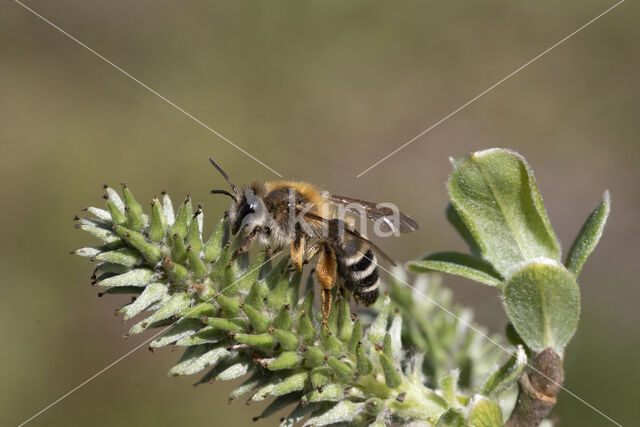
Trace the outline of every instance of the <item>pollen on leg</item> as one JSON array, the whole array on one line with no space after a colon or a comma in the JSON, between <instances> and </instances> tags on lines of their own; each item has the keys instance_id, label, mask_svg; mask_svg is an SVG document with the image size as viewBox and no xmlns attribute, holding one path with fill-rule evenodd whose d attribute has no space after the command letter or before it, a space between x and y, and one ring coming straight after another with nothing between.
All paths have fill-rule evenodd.
<instances>
[{"instance_id":1,"label":"pollen on leg","mask_svg":"<svg viewBox=\"0 0 640 427\"><path fill-rule=\"evenodd\" d=\"M332 299L331 290L335 284L337 272L337 263L334 251L330 245L325 243L320 253L316 270L316 276L323 289L322 296L322 304L323 324L325 326L331 310L331 305Z\"/></svg>"},{"instance_id":2,"label":"pollen on leg","mask_svg":"<svg viewBox=\"0 0 640 427\"><path fill-rule=\"evenodd\" d=\"M290 257L292 261L294 268L299 271L302 270L302 266L304 261L305 243L305 238L303 235L299 234L296 238L291 244L290 251Z\"/></svg>"}]
</instances>

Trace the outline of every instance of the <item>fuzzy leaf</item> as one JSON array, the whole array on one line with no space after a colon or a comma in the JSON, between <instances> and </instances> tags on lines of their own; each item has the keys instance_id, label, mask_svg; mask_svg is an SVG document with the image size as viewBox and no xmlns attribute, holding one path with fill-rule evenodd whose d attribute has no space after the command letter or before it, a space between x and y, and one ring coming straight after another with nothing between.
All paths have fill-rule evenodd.
<instances>
[{"instance_id":1,"label":"fuzzy leaf","mask_svg":"<svg viewBox=\"0 0 640 427\"><path fill-rule=\"evenodd\" d=\"M470 427L491 427L502 426L503 424L502 412L500 406L496 403L487 399L484 397L477 395L471 400L469 405L470 407L468 419L468 423Z\"/></svg>"},{"instance_id":2,"label":"fuzzy leaf","mask_svg":"<svg viewBox=\"0 0 640 427\"><path fill-rule=\"evenodd\" d=\"M467 244L472 254L477 257L481 257L481 252L480 248L466 225L462 220L460 216L456 210L450 202L446 208L445 213L446 217L449 222L456 230Z\"/></svg>"},{"instance_id":3,"label":"fuzzy leaf","mask_svg":"<svg viewBox=\"0 0 640 427\"><path fill-rule=\"evenodd\" d=\"M155 312L154 314L135 325L130 329L129 334L133 335L141 332L154 323L168 318L180 312L188 307L190 303L190 296L186 294L182 293L180 294L176 294L171 297L168 302Z\"/></svg>"},{"instance_id":4,"label":"fuzzy leaf","mask_svg":"<svg viewBox=\"0 0 640 427\"><path fill-rule=\"evenodd\" d=\"M137 297L135 301L128 305L124 309L125 314L123 320L127 320L135 316L152 304L162 299L167 293L167 286L162 283L157 282L149 284L145 287L143 292Z\"/></svg>"},{"instance_id":5,"label":"fuzzy leaf","mask_svg":"<svg viewBox=\"0 0 640 427\"><path fill-rule=\"evenodd\" d=\"M559 261L560 253L559 245L548 218L531 169L522 156L514 152L501 149L491 149L473 153L458 160L457 165L448 182L449 195L454 207L480 247L483 258L490 262L502 276L508 276L516 265L541 257L544 257Z\"/></svg>"},{"instance_id":6,"label":"fuzzy leaf","mask_svg":"<svg viewBox=\"0 0 640 427\"><path fill-rule=\"evenodd\" d=\"M142 287L146 286L157 277L152 270L144 268L130 270L126 273L104 279L98 282L97 285L104 287L110 287L129 286Z\"/></svg>"},{"instance_id":7,"label":"fuzzy leaf","mask_svg":"<svg viewBox=\"0 0 640 427\"><path fill-rule=\"evenodd\" d=\"M189 364L178 369L175 367L170 370L169 375L191 375L201 371L209 367L214 366L219 362L231 354L226 348L226 346L223 346L210 349L198 357Z\"/></svg>"},{"instance_id":8,"label":"fuzzy leaf","mask_svg":"<svg viewBox=\"0 0 640 427\"><path fill-rule=\"evenodd\" d=\"M231 365L214 377L217 380L224 381L238 378L247 374L251 371L252 367L252 362L248 361L242 361Z\"/></svg>"},{"instance_id":9,"label":"fuzzy leaf","mask_svg":"<svg viewBox=\"0 0 640 427\"><path fill-rule=\"evenodd\" d=\"M88 207L87 210L88 212L100 220L107 222L111 222L111 217L110 213L106 210L100 208L92 207Z\"/></svg>"},{"instance_id":10,"label":"fuzzy leaf","mask_svg":"<svg viewBox=\"0 0 640 427\"><path fill-rule=\"evenodd\" d=\"M288 377L277 379L261 389L250 399L254 401L260 401L268 398L282 395L296 391L302 390L307 382L308 378L308 373L305 371L290 374Z\"/></svg>"},{"instance_id":11,"label":"fuzzy leaf","mask_svg":"<svg viewBox=\"0 0 640 427\"><path fill-rule=\"evenodd\" d=\"M440 379L439 384L442 392L442 396L445 400L449 406L453 407L457 406L457 386L460 372L458 370L454 370L448 375Z\"/></svg>"},{"instance_id":12,"label":"fuzzy leaf","mask_svg":"<svg viewBox=\"0 0 640 427\"><path fill-rule=\"evenodd\" d=\"M519 378L527 364L527 356L523 346L519 345L517 348L516 353L487 380L482 389L482 394L489 397L497 395L515 383Z\"/></svg>"},{"instance_id":13,"label":"fuzzy leaf","mask_svg":"<svg viewBox=\"0 0 640 427\"><path fill-rule=\"evenodd\" d=\"M504 292L504 303L507 314L517 332L530 349L538 351L551 347L559 354L563 354L563 349L575 332L579 316L580 306L580 296L578 287L572 274L560 264L546 259L540 259L524 266L506 281Z\"/></svg>"},{"instance_id":14,"label":"fuzzy leaf","mask_svg":"<svg viewBox=\"0 0 640 427\"><path fill-rule=\"evenodd\" d=\"M182 338L187 337L193 334L201 328L201 321L194 319L185 319L178 322L168 331L160 337L154 340L150 344L149 348L157 348L174 343L175 342Z\"/></svg>"},{"instance_id":15,"label":"fuzzy leaf","mask_svg":"<svg viewBox=\"0 0 640 427\"><path fill-rule=\"evenodd\" d=\"M491 286L501 287L502 284L500 276L491 265L479 258L466 254L455 252L440 252L429 255L418 261L408 262L408 270L417 273L427 273L437 271L458 275Z\"/></svg>"},{"instance_id":16,"label":"fuzzy leaf","mask_svg":"<svg viewBox=\"0 0 640 427\"><path fill-rule=\"evenodd\" d=\"M610 211L610 196L608 191L605 191L602 201L590 215L582 227L571 248L567 256L565 263L568 270L577 278L588 256L592 253L601 237Z\"/></svg>"},{"instance_id":17,"label":"fuzzy leaf","mask_svg":"<svg viewBox=\"0 0 640 427\"><path fill-rule=\"evenodd\" d=\"M343 384L326 384L310 392L305 395L306 400L311 403L315 402L334 401L339 401L343 399L344 392L344 388L345 388Z\"/></svg>"},{"instance_id":18,"label":"fuzzy leaf","mask_svg":"<svg viewBox=\"0 0 640 427\"><path fill-rule=\"evenodd\" d=\"M462 413L459 409L451 408L441 415L436 424L436 427L466 427L465 419ZM494 426L498 427L498 425Z\"/></svg>"}]
</instances>

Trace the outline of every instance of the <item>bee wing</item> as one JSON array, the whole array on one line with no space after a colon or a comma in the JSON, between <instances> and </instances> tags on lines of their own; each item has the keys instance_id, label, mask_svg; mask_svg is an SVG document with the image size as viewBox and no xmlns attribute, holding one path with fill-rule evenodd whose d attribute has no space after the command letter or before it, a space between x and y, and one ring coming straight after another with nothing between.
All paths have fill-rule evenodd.
<instances>
[{"instance_id":1,"label":"bee wing","mask_svg":"<svg viewBox=\"0 0 640 427\"><path fill-rule=\"evenodd\" d=\"M345 226L343 230L351 236L366 243L370 247L385 259L393 266L397 266L396 262L372 242L360 234L356 231L352 230ZM340 238L340 233L339 226L334 222L324 218L316 214L309 212L298 212L303 214L306 218L326 224L329 232L335 237Z\"/></svg>"},{"instance_id":2,"label":"bee wing","mask_svg":"<svg viewBox=\"0 0 640 427\"><path fill-rule=\"evenodd\" d=\"M398 232L406 233L415 231L420 227L414 220L407 215L391 208L378 203L366 201L339 195L329 194L328 198L332 202L341 206L349 213L359 216L364 212L367 218L376 223L381 227L382 231L389 232Z\"/></svg>"}]
</instances>

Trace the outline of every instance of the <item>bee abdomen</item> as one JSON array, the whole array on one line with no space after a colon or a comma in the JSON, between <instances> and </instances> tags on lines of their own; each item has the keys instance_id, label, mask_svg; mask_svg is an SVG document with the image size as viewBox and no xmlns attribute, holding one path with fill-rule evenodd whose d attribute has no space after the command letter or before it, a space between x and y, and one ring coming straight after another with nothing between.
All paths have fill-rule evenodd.
<instances>
[{"instance_id":1,"label":"bee abdomen","mask_svg":"<svg viewBox=\"0 0 640 427\"><path fill-rule=\"evenodd\" d=\"M354 298L368 306L372 304L377 300L379 293L379 272L375 255L371 249L367 248L366 252L357 251L353 254L340 257L339 262L341 268L341 272L345 280L346 287L352 291Z\"/></svg>"}]
</instances>

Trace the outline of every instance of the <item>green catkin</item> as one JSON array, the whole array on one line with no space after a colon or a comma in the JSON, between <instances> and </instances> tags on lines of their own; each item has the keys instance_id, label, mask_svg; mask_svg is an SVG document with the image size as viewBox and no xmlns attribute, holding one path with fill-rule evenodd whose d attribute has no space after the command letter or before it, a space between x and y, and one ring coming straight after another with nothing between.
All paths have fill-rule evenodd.
<instances>
[{"instance_id":1,"label":"green catkin","mask_svg":"<svg viewBox=\"0 0 640 427\"><path fill-rule=\"evenodd\" d=\"M236 315L240 310L240 302L235 298L228 297L223 294L218 294L215 298L216 302L220 305L225 315L231 317Z\"/></svg>"},{"instance_id":2,"label":"green catkin","mask_svg":"<svg viewBox=\"0 0 640 427\"><path fill-rule=\"evenodd\" d=\"M138 250L149 264L156 264L162 257L162 250L157 246L146 241L143 235L135 231L130 230L124 226L114 225L113 230L126 241L126 243Z\"/></svg>"},{"instance_id":3,"label":"green catkin","mask_svg":"<svg viewBox=\"0 0 640 427\"><path fill-rule=\"evenodd\" d=\"M232 332L244 332L248 330L248 325L244 319L238 318L222 318L212 317L205 320L208 325L220 330Z\"/></svg>"},{"instance_id":4,"label":"green catkin","mask_svg":"<svg viewBox=\"0 0 640 427\"><path fill-rule=\"evenodd\" d=\"M127 219L127 227L135 231L139 231L145 226L145 221L142 208L140 204L138 203L129 189L126 185L122 184L123 188L122 190L125 206L125 211Z\"/></svg>"},{"instance_id":5,"label":"green catkin","mask_svg":"<svg viewBox=\"0 0 640 427\"><path fill-rule=\"evenodd\" d=\"M352 314L348 298L337 296L326 328L314 308L315 276L311 273L303 301L297 301L302 273L287 271L289 260L285 255L276 266L263 266L267 252L255 252L256 257L249 266L249 253L229 263L231 255L242 239L241 233L229 241L228 221L221 220L205 245L202 239L200 210L191 216L191 202L187 198L175 215L169 200L164 204L154 197L147 217L126 187L122 199L111 189L107 189L107 210L87 208L97 219L77 218L79 228L104 241L106 245L80 249L74 253L104 262L97 267L91 281L106 293L133 293L137 298L119 310L127 319L151 311L130 329L130 335L176 323L151 344L152 348L170 346L187 350L172 373L183 375L209 370L198 383L252 376L231 394L232 399L254 391L251 400L277 399L260 416L267 416L286 403L299 403L293 413L284 419L283 425L290 426L310 415L309 424L341 423L349 425L381 425L392 420L402 423L425 421L437 423L451 406L472 413L474 399L461 400L454 386L456 378L440 380L438 389L428 388L421 383L424 365L420 354L405 361L398 346L401 331L403 341L432 355L438 350L443 354L458 331L456 325L446 328L439 317L420 317L420 310L430 313L418 300L399 307L404 326L400 332L398 318L389 326L390 307L403 302L394 297L394 284L368 331ZM426 369L431 378L439 378L451 369L443 367L445 362L435 358ZM477 358L464 349L463 356L475 363ZM424 323L432 320L432 330L424 332ZM110 242L119 245L117 250L108 246ZM407 365L407 374L399 367Z\"/></svg>"},{"instance_id":6,"label":"green catkin","mask_svg":"<svg viewBox=\"0 0 640 427\"><path fill-rule=\"evenodd\" d=\"M173 262L166 257L163 261L163 266L171 282L179 284L184 282L188 275L188 270L183 266L179 264Z\"/></svg>"},{"instance_id":7,"label":"green catkin","mask_svg":"<svg viewBox=\"0 0 640 427\"><path fill-rule=\"evenodd\" d=\"M400 373L396 369L393 362L393 358L389 358L386 354L382 353L379 356L380 361L383 371L385 377L385 381L388 387L393 388L397 388L402 382L402 377Z\"/></svg>"},{"instance_id":8,"label":"green catkin","mask_svg":"<svg viewBox=\"0 0 640 427\"><path fill-rule=\"evenodd\" d=\"M267 364L267 368L272 371L288 369L292 369L300 365L302 359L301 355L297 352L293 351L283 351L277 358L271 362Z\"/></svg>"},{"instance_id":9,"label":"green catkin","mask_svg":"<svg viewBox=\"0 0 640 427\"><path fill-rule=\"evenodd\" d=\"M339 360L334 357L330 357L327 361L327 363L337 374L341 379L349 381L351 380L354 374L353 368L347 363Z\"/></svg>"},{"instance_id":10,"label":"green catkin","mask_svg":"<svg viewBox=\"0 0 640 427\"><path fill-rule=\"evenodd\" d=\"M311 316L304 312L302 312L299 317L298 326L298 333L304 344L311 344L315 338L316 332L313 325L311 320Z\"/></svg>"},{"instance_id":11,"label":"green catkin","mask_svg":"<svg viewBox=\"0 0 640 427\"><path fill-rule=\"evenodd\" d=\"M317 347L307 347L304 354L305 361L308 367L316 367L322 365L325 361L325 353Z\"/></svg>"},{"instance_id":12,"label":"green catkin","mask_svg":"<svg viewBox=\"0 0 640 427\"><path fill-rule=\"evenodd\" d=\"M182 237L177 233L176 233L171 236L172 240L171 257L172 261L176 262L181 264L185 262L187 258L187 251Z\"/></svg>"},{"instance_id":13,"label":"green catkin","mask_svg":"<svg viewBox=\"0 0 640 427\"><path fill-rule=\"evenodd\" d=\"M249 320L251 325L255 332L259 333L263 333L267 331L270 325L270 319L264 314L257 310L252 306L245 303L242 308L244 312Z\"/></svg>"},{"instance_id":14,"label":"green catkin","mask_svg":"<svg viewBox=\"0 0 640 427\"><path fill-rule=\"evenodd\" d=\"M207 275L207 271L206 266L196 251L189 246L187 249L187 256L189 267L193 274L192 278L196 281L200 281Z\"/></svg>"},{"instance_id":15,"label":"green catkin","mask_svg":"<svg viewBox=\"0 0 640 427\"><path fill-rule=\"evenodd\" d=\"M264 304L264 299L268 293L268 290L265 283L262 281L257 281L253 283L253 284L244 302L245 306L247 305L251 306L256 309L261 309Z\"/></svg>"},{"instance_id":16,"label":"green catkin","mask_svg":"<svg viewBox=\"0 0 640 427\"><path fill-rule=\"evenodd\" d=\"M299 343L297 336L293 333L289 331L282 329L273 329L271 332L276 339L284 350L293 350L297 348Z\"/></svg>"},{"instance_id":17,"label":"green catkin","mask_svg":"<svg viewBox=\"0 0 640 427\"><path fill-rule=\"evenodd\" d=\"M338 304L334 304L334 305L327 320L327 325L328 329L331 333L332 334L337 334L338 330L338 321L339 311ZM334 296L334 300L335 302L335 298Z\"/></svg>"},{"instance_id":18,"label":"green catkin","mask_svg":"<svg viewBox=\"0 0 640 427\"><path fill-rule=\"evenodd\" d=\"M288 303L292 305L296 304L298 302L298 298L300 286L302 275L302 271L295 271L293 275L290 280L287 299Z\"/></svg>"},{"instance_id":19,"label":"green catkin","mask_svg":"<svg viewBox=\"0 0 640 427\"><path fill-rule=\"evenodd\" d=\"M313 288L312 288L308 291L307 291L306 295L300 308L302 314L302 312L303 312L310 316L312 315L314 298L315 298L315 293Z\"/></svg>"},{"instance_id":20,"label":"green catkin","mask_svg":"<svg viewBox=\"0 0 640 427\"><path fill-rule=\"evenodd\" d=\"M112 219L112 223L115 225L126 225L127 219L123 212L120 211L113 201L107 199L106 202L107 207Z\"/></svg>"},{"instance_id":21,"label":"green catkin","mask_svg":"<svg viewBox=\"0 0 640 427\"><path fill-rule=\"evenodd\" d=\"M198 217L203 214L199 209L194 215L189 224L187 236L186 240L189 247L199 255L203 247L200 231Z\"/></svg>"},{"instance_id":22,"label":"green catkin","mask_svg":"<svg viewBox=\"0 0 640 427\"><path fill-rule=\"evenodd\" d=\"M360 320L356 320L356 321L353 325L351 336L347 346L351 353L355 353L362 340L362 324Z\"/></svg>"},{"instance_id":23,"label":"green catkin","mask_svg":"<svg viewBox=\"0 0 640 427\"><path fill-rule=\"evenodd\" d=\"M151 213L148 234L151 241L157 243L162 241L166 237L166 233L165 222L159 200L155 197L151 203Z\"/></svg>"},{"instance_id":24,"label":"green catkin","mask_svg":"<svg viewBox=\"0 0 640 427\"><path fill-rule=\"evenodd\" d=\"M278 308L285 304L287 299L288 281L288 276L284 273L280 278L275 287L270 292L267 297L266 303L269 308L273 310Z\"/></svg>"},{"instance_id":25,"label":"green catkin","mask_svg":"<svg viewBox=\"0 0 640 427\"><path fill-rule=\"evenodd\" d=\"M356 368L359 374L365 376L371 374L373 367L371 362L363 350L361 345L358 345L356 351Z\"/></svg>"},{"instance_id":26,"label":"green catkin","mask_svg":"<svg viewBox=\"0 0 640 427\"><path fill-rule=\"evenodd\" d=\"M292 323L291 311L291 307L287 304L282 307L273 322L273 326L280 329L291 329Z\"/></svg>"},{"instance_id":27,"label":"green catkin","mask_svg":"<svg viewBox=\"0 0 640 427\"><path fill-rule=\"evenodd\" d=\"M224 243L224 237L226 233L227 229L227 224L226 219L221 219L216 226L216 228L207 242L204 246L203 250L203 254L205 263L210 263L217 259L221 253L221 249Z\"/></svg>"},{"instance_id":28,"label":"green catkin","mask_svg":"<svg viewBox=\"0 0 640 427\"><path fill-rule=\"evenodd\" d=\"M204 302L199 304L192 307L185 309L180 313L180 317L197 318L205 316L214 316L216 308L212 303Z\"/></svg>"},{"instance_id":29,"label":"green catkin","mask_svg":"<svg viewBox=\"0 0 640 427\"><path fill-rule=\"evenodd\" d=\"M182 238L186 237L187 232L187 228L191 218L192 214L192 205L190 196L187 196L186 200L179 208L174 222L170 228L170 235L178 234Z\"/></svg>"},{"instance_id":30,"label":"green catkin","mask_svg":"<svg viewBox=\"0 0 640 427\"><path fill-rule=\"evenodd\" d=\"M268 351L272 350L276 343L274 337L270 334L266 333L260 334L256 334L236 333L234 336L235 341L239 343L247 344L257 348L264 351Z\"/></svg>"},{"instance_id":31,"label":"green catkin","mask_svg":"<svg viewBox=\"0 0 640 427\"><path fill-rule=\"evenodd\" d=\"M390 334L387 333L384 338L383 343L383 354L387 356L390 360L393 360L393 351L391 342L391 338Z\"/></svg>"},{"instance_id":32,"label":"green catkin","mask_svg":"<svg viewBox=\"0 0 640 427\"><path fill-rule=\"evenodd\" d=\"M261 252L256 258L254 262L249 266L247 270L239 279L237 285L239 289L247 290L251 289L258 279L262 268L261 268L265 261L266 256L266 252ZM261 299L260 304L263 304ZM264 298L263 294L262 299Z\"/></svg>"},{"instance_id":33,"label":"green catkin","mask_svg":"<svg viewBox=\"0 0 640 427\"><path fill-rule=\"evenodd\" d=\"M335 356L340 356L343 352L343 346L341 341L337 339L334 335L325 330L322 333L323 337L322 342L323 340L323 345L328 354Z\"/></svg>"},{"instance_id":34,"label":"green catkin","mask_svg":"<svg viewBox=\"0 0 640 427\"><path fill-rule=\"evenodd\" d=\"M331 371L326 367L316 367L311 371L310 375L310 379L313 386L317 388L323 386L331 381L332 377Z\"/></svg>"},{"instance_id":35,"label":"green catkin","mask_svg":"<svg viewBox=\"0 0 640 427\"><path fill-rule=\"evenodd\" d=\"M347 343L350 339L352 334L353 328L353 322L351 318L351 313L348 300L344 298L339 302L338 312L339 310L338 319L338 338L342 341Z\"/></svg>"}]
</instances>

